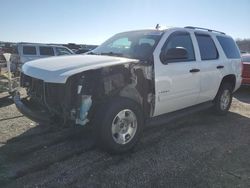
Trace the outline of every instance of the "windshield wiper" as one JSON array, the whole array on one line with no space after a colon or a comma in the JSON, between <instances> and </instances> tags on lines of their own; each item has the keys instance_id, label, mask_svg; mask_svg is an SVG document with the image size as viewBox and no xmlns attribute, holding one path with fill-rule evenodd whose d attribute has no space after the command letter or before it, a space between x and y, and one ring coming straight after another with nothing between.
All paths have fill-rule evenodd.
<instances>
[{"instance_id":1,"label":"windshield wiper","mask_svg":"<svg viewBox=\"0 0 250 188\"><path fill-rule=\"evenodd\" d=\"M121 53L107 52L99 54L101 55L105 55L112 56L122 57L125 56Z\"/></svg>"}]
</instances>

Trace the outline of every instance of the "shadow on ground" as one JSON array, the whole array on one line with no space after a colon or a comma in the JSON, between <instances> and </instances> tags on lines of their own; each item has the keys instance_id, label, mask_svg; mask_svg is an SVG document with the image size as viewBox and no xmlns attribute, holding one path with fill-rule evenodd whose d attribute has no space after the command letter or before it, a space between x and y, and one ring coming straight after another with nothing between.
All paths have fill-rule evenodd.
<instances>
[{"instance_id":1,"label":"shadow on ground","mask_svg":"<svg viewBox=\"0 0 250 188\"><path fill-rule=\"evenodd\" d=\"M97 149L94 143L92 132L90 128L59 128L55 126L37 126L14 138L6 142L0 149L0 184L9 187L105 187L238 187L250 187L250 119L235 113L230 112L227 116L223 117L216 116L209 114L205 111L170 124L147 128L144 133L141 140L134 150L129 153L121 155L111 155Z\"/></svg>"},{"instance_id":2,"label":"shadow on ground","mask_svg":"<svg viewBox=\"0 0 250 188\"><path fill-rule=\"evenodd\" d=\"M244 87L242 86L234 95L234 97L238 99L239 101L250 104L250 86L244 86Z\"/></svg>"},{"instance_id":3,"label":"shadow on ground","mask_svg":"<svg viewBox=\"0 0 250 188\"><path fill-rule=\"evenodd\" d=\"M7 95L6 95L2 97L0 97L0 108L3 107L8 106L12 104L13 104L13 100L11 96Z\"/></svg>"}]
</instances>

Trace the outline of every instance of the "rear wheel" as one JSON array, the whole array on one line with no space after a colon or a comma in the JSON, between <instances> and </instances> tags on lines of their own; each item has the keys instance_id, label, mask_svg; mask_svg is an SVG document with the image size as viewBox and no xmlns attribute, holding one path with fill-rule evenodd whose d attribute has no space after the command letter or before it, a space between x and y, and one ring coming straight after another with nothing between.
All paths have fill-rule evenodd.
<instances>
[{"instance_id":1,"label":"rear wheel","mask_svg":"<svg viewBox=\"0 0 250 188\"><path fill-rule=\"evenodd\" d=\"M220 115L224 115L228 112L232 102L232 88L231 84L227 83L224 83L220 88L216 97L214 101L214 109L216 114Z\"/></svg>"},{"instance_id":2,"label":"rear wheel","mask_svg":"<svg viewBox=\"0 0 250 188\"><path fill-rule=\"evenodd\" d=\"M94 119L94 131L96 135L97 144L102 148L112 153L120 153L125 152L133 148L138 141L141 133L142 132L143 122L142 110L138 104L130 99L120 97L115 99L111 100L105 104L100 108L99 108L95 118Z\"/></svg>"}]
</instances>

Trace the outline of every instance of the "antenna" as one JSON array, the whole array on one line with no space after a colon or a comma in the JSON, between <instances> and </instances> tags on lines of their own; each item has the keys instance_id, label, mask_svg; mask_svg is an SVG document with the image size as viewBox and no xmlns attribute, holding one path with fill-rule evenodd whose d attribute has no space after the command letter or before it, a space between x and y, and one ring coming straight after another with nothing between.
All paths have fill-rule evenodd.
<instances>
[{"instance_id":1,"label":"antenna","mask_svg":"<svg viewBox=\"0 0 250 188\"><path fill-rule=\"evenodd\" d=\"M161 26L158 24L155 26L156 31L157 30L159 30Z\"/></svg>"}]
</instances>

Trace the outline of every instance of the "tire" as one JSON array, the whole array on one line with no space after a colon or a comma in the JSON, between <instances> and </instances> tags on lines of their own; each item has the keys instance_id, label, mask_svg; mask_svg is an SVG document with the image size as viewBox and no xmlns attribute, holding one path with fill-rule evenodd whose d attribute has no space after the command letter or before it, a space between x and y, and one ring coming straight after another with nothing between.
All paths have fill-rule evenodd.
<instances>
[{"instance_id":1,"label":"tire","mask_svg":"<svg viewBox=\"0 0 250 188\"><path fill-rule=\"evenodd\" d=\"M126 152L130 150L135 146L139 139L143 129L143 118L142 111L139 105L135 102L126 98L120 97L111 100L99 107L97 112L94 118L93 124L96 141L97 145L102 149L111 153L121 153Z\"/></svg>"},{"instance_id":2,"label":"tire","mask_svg":"<svg viewBox=\"0 0 250 188\"><path fill-rule=\"evenodd\" d=\"M214 100L214 112L218 115L226 115L228 112L232 102L232 85L228 83L223 83L225 84L222 84Z\"/></svg>"}]
</instances>

